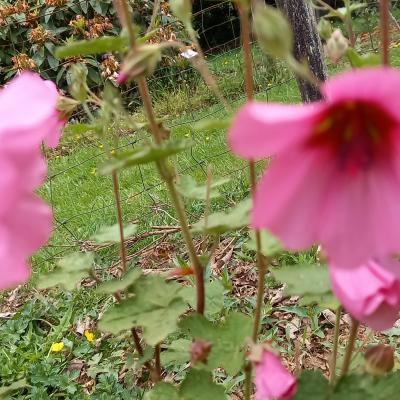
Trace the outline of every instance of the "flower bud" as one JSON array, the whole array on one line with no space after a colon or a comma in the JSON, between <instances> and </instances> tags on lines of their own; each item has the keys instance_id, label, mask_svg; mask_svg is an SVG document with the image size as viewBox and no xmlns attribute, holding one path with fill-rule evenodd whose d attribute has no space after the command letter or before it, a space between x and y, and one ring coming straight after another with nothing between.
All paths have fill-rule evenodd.
<instances>
[{"instance_id":1,"label":"flower bud","mask_svg":"<svg viewBox=\"0 0 400 400\"><path fill-rule=\"evenodd\" d=\"M349 46L348 39L344 37L340 29L336 29L328 40L325 47L326 52L332 63L336 64L346 53Z\"/></svg>"},{"instance_id":2,"label":"flower bud","mask_svg":"<svg viewBox=\"0 0 400 400\"><path fill-rule=\"evenodd\" d=\"M80 103L79 101L64 96L60 96L57 103L57 109L60 113L60 117L62 120L67 119L71 116Z\"/></svg>"},{"instance_id":3,"label":"flower bud","mask_svg":"<svg viewBox=\"0 0 400 400\"><path fill-rule=\"evenodd\" d=\"M186 26L191 24L192 14L192 4L191 0L170 0L169 4L173 14Z\"/></svg>"},{"instance_id":4,"label":"flower bud","mask_svg":"<svg viewBox=\"0 0 400 400\"><path fill-rule=\"evenodd\" d=\"M318 24L318 32L322 39L327 40L330 38L333 32L332 24L327 20L325 18L321 18Z\"/></svg>"},{"instance_id":5,"label":"flower bud","mask_svg":"<svg viewBox=\"0 0 400 400\"><path fill-rule=\"evenodd\" d=\"M143 45L132 50L127 56L123 63L121 70L117 79L118 84L124 84L127 80L138 77L143 75L147 76L152 74L161 58L161 50L162 46L157 44L151 44L149 45Z\"/></svg>"},{"instance_id":6,"label":"flower bud","mask_svg":"<svg viewBox=\"0 0 400 400\"><path fill-rule=\"evenodd\" d=\"M193 342L190 349L191 358L191 362L192 366L200 362L205 363L207 363L208 356L212 349L212 343L202 340L201 341L200 339Z\"/></svg>"},{"instance_id":7,"label":"flower bud","mask_svg":"<svg viewBox=\"0 0 400 400\"><path fill-rule=\"evenodd\" d=\"M70 79L71 83L69 87L69 91L72 97L81 102L86 101L88 89L86 79L87 81L87 75L88 71L85 65L78 63L72 66L69 71Z\"/></svg>"},{"instance_id":8,"label":"flower bud","mask_svg":"<svg viewBox=\"0 0 400 400\"><path fill-rule=\"evenodd\" d=\"M394 367L394 349L388 345L380 344L368 349L365 354L366 365L366 371L371 374L375 376L380 376L385 374L391 371Z\"/></svg>"},{"instance_id":9,"label":"flower bud","mask_svg":"<svg viewBox=\"0 0 400 400\"><path fill-rule=\"evenodd\" d=\"M278 58L286 58L291 56L293 48L293 35L291 27L285 16L280 11L273 7L262 4L256 4L254 12L253 29L259 43L263 51Z\"/></svg>"}]
</instances>

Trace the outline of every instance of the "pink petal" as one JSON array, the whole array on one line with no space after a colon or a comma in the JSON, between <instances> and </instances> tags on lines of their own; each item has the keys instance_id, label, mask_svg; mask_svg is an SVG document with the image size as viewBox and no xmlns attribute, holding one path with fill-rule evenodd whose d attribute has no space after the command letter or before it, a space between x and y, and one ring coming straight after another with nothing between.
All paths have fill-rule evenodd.
<instances>
[{"instance_id":1,"label":"pink petal","mask_svg":"<svg viewBox=\"0 0 400 400\"><path fill-rule=\"evenodd\" d=\"M25 72L13 79L7 87L0 91L0 142L1 148L10 147L18 147L23 148L38 144L52 134L55 124L53 119L58 118L56 111L58 97L58 93L54 84L42 80L39 75L29 72Z\"/></svg>"},{"instance_id":2,"label":"pink petal","mask_svg":"<svg viewBox=\"0 0 400 400\"><path fill-rule=\"evenodd\" d=\"M294 249L300 249L310 247L317 239L317 235L321 220L321 210L324 204L326 192L334 172L333 165L320 159L324 157L323 153L298 150L284 153L278 156L267 170L258 187L252 213L252 226L259 229L266 228L280 238L287 248Z\"/></svg>"},{"instance_id":3,"label":"pink petal","mask_svg":"<svg viewBox=\"0 0 400 400\"><path fill-rule=\"evenodd\" d=\"M295 394L296 388L296 380L285 368L282 364L278 356L269 351L264 351L261 362L256 367L256 376L255 380L256 388L256 400L290 399Z\"/></svg>"},{"instance_id":4,"label":"pink petal","mask_svg":"<svg viewBox=\"0 0 400 400\"><path fill-rule=\"evenodd\" d=\"M400 282L390 272L386 271L384 267L371 261L366 264L356 268L340 268L335 265L330 265L329 269L332 282L332 289L345 308L353 317L374 329L380 331L391 328L394 324L398 317L400 309Z\"/></svg>"},{"instance_id":5,"label":"pink petal","mask_svg":"<svg viewBox=\"0 0 400 400\"><path fill-rule=\"evenodd\" d=\"M353 176L339 174L332 180L330 189L321 218L321 232L319 236L320 240L333 263L349 267L356 267L375 257L383 257L400 249L400 209L399 205L400 191L400 178L395 170L385 165L380 165Z\"/></svg>"},{"instance_id":6,"label":"pink petal","mask_svg":"<svg viewBox=\"0 0 400 400\"><path fill-rule=\"evenodd\" d=\"M253 102L246 105L240 110L235 119L229 133L228 139L233 152L247 159L259 159L276 154L288 147L298 143L311 134L312 127L319 114L323 109L322 104L301 105L265 104Z\"/></svg>"},{"instance_id":7,"label":"pink petal","mask_svg":"<svg viewBox=\"0 0 400 400\"><path fill-rule=\"evenodd\" d=\"M13 288L21 284L25 283L29 279L31 272L30 268L27 265L23 260L18 260L15 255L11 255L6 258L0 258L0 290L5 290Z\"/></svg>"},{"instance_id":8,"label":"pink petal","mask_svg":"<svg viewBox=\"0 0 400 400\"><path fill-rule=\"evenodd\" d=\"M38 198L33 196L26 196L17 203L9 214L2 219L2 225L6 227L12 246L14 252L24 257L28 257L31 255L46 243L52 232L52 212L48 205Z\"/></svg>"},{"instance_id":9,"label":"pink petal","mask_svg":"<svg viewBox=\"0 0 400 400\"><path fill-rule=\"evenodd\" d=\"M333 102L365 100L369 102L375 102L390 112L395 119L399 121L400 98L399 94L400 82L400 72L395 69L379 67L381 68L361 69L354 69L330 78L323 86L322 91L329 102Z\"/></svg>"}]
</instances>

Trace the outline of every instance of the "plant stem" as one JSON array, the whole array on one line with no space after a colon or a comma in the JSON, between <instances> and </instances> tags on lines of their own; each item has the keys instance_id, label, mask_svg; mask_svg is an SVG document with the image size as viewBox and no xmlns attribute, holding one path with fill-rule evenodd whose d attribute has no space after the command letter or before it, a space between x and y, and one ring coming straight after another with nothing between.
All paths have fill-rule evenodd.
<instances>
[{"instance_id":1,"label":"plant stem","mask_svg":"<svg viewBox=\"0 0 400 400\"><path fill-rule=\"evenodd\" d=\"M117 217L118 221L120 237L120 255L123 273L127 272L127 258L125 242L124 233L124 228L123 221L121 204L119 186L117 171L113 171L112 176L113 188L114 194L117 213Z\"/></svg>"},{"instance_id":2,"label":"plant stem","mask_svg":"<svg viewBox=\"0 0 400 400\"><path fill-rule=\"evenodd\" d=\"M389 66L390 64L389 48L390 42L390 0L380 0L380 22L382 53L382 62L384 66Z\"/></svg>"},{"instance_id":3,"label":"plant stem","mask_svg":"<svg viewBox=\"0 0 400 400\"><path fill-rule=\"evenodd\" d=\"M157 344L155 348L155 355L154 353L155 361L155 371L157 378L156 382L157 381L159 381L161 377L161 362L160 358L161 354L161 345L159 344Z\"/></svg>"},{"instance_id":4,"label":"plant stem","mask_svg":"<svg viewBox=\"0 0 400 400\"><path fill-rule=\"evenodd\" d=\"M353 48L355 47L356 39L355 34L353 29L352 18L351 13L350 0L345 0L346 12L346 16L345 21L347 29L350 42L350 46Z\"/></svg>"},{"instance_id":5,"label":"plant stem","mask_svg":"<svg viewBox=\"0 0 400 400\"><path fill-rule=\"evenodd\" d=\"M333 349L331 357L330 374L330 382L332 386L335 382L336 378L336 367L337 363L338 347L339 342L340 326L341 314L342 308L343 307L339 306L336 311L336 315L335 326L333 344Z\"/></svg>"},{"instance_id":6,"label":"plant stem","mask_svg":"<svg viewBox=\"0 0 400 400\"><path fill-rule=\"evenodd\" d=\"M160 174L164 179L168 188L170 197L175 209L182 232L188 251L191 265L195 272L197 299L197 312L203 315L205 306L205 299L204 276L203 267L197 254L189 227L185 210L180 196L177 191L175 186L174 177L171 173L169 166L165 160L161 160L156 163ZM157 122L146 79L141 75L137 80L139 90L143 103L146 114L150 124L150 128L156 144L160 145L163 139L161 130ZM122 7L126 24L128 28L130 44L133 50L136 45L136 41L134 32L131 21L131 16L128 5L127 0L121 0Z\"/></svg>"},{"instance_id":7,"label":"plant stem","mask_svg":"<svg viewBox=\"0 0 400 400\"><path fill-rule=\"evenodd\" d=\"M255 233L256 245L257 263L259 274L258 279L257 298L253 331L253 341L257 342L258 335L260 330L262 309L264 303L265 289L265 279L267 271L267 266L266 261L262 253L261 248L261 236L260 231L256 230ZM253 199L255 194L256 184L256 177L254 161L250 161L250 175L252 191Z\"/></svg>"},{"instance_id":8,"label":"plant stem","mask_svg":"<svg viewBox=\"0 0 400 400\"><path fill-rule=\"evenodd\" d=\"M254 86L252 66L251 46L251 42L249 16L249 11L247 7L242 5L243 4L238 3L237 7L239 12L240 22L241 35L242 39L243 55L245 68L245 83L247 99L249 101L253 101L254 91Z\"/></svg>"},{"instance_id":9,"label":"plant stem","mask_svg":"<svg viewBox=\"0 0 400 400\"><path fill-rule=\"evenodd\" d=\"M251 50L250 22L249 17L249 8L238 2L237 7L239 12L244 62L245 70L245 83L247 100L252 102L254 95L254 89L253 72ZM254 318L254 322L252 339L255 344L257 341L261 323L262 306L264 302L265 288L265 279L267 268L265 260L261 250L261 238L260 231L255 230L256 242L256 247L257 263L259 275L258 277L257 300ZM247 362L245 369L245 399L250 400L252 391L252 366L251 362ZM252 197L254 202L257 184L255 162L249 161L250 178Z\"/></svg>"},{"instance_id":10,"label":"plant stem","mask_svg":"<svg viewBox=\"0 0 400 400\"><path fill-rule=\"evenodd\" d=\"M341 375L342 377L346 375L348 372L350 365L357 335L358 330L360 323L352 317L352 323L351 327L345 355L342 368Z\"/></svg>"}]
</instances>

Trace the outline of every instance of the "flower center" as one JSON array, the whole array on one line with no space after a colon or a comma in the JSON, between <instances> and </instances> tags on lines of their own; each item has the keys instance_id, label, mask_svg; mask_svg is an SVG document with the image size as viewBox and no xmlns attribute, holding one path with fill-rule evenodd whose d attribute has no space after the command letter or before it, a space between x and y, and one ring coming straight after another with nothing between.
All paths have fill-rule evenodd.
<instances>
[{"instance_id":1,"label":"flower center","mask_svg":"<svg viewBox=\"0 0 400 400\"><path fill-rule=\"evenodd\" d=\"M308 143L311 147L325 148L337 160L339 168L354 173L371 168L375 162L383 159L389 156L393 150L393 134L396 123L395 119L380 106L372 102L352 101L347 101L330 106L317 123L314 128L313 134Z\"/></svg>"}]
</instances>

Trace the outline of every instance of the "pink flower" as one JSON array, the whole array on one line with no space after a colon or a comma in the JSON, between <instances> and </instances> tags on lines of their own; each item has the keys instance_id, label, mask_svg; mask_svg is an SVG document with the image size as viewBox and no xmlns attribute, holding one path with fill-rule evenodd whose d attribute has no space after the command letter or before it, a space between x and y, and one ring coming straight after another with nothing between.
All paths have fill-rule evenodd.
<instances>
[{"instance_id":1,"label":"pink flower","mask_svg":"<svg viewBox=\"0 0 400 400\"><path fill-rule=\"evenodd\" d=\"M52 214L50 208L41 200L30 194L28 194L17 201L3 216L0 212L0 290L9 289L27 281L31 272L26 260L42 246L47 242L52 230Z\"/></svg>"},{"instance_id":2,"label":"pink flower","mask_svg":"<svg viewBox=\"0 0 400 400\"><path fill-rule=\"evenodd\" d=\"M40 143L44 140L50 145L57 145L62 124L56 109L58 94L54 84L42 80L38 75L27 72L16 78L4 89L0 93L0 215L0 290L9 288L25 282L31 273L27 263L28 258L42 246L46 243L51 233L52 227L52 214L50 208L40 199L35 194L36 189L43 183L47 170L46 164L41 154Z\"/></svg>"},{"instance_id":3,"label":"pink flower","mask_svg":"<svg viewBox=\"0 0 400 400\"><path fill-rule=\"evenodd\" d=\"M331 278L333 291L347 311L356 319L375 330L380 331L388 329L392 327L399 316L400 308L400 280L388 271L394 267L390 264L396 263L397 268L400 267L399 263L395 261L384 261L379 264L374 261L370 261L360 267L351 269L341 268L331 265L329 269Z\"/></svg>"},{"instance_id":4,"label":"pink flower","mask_svg":"<svg viewBox=\"0 0 400 400\"><path fill-rule=\"evenodd\" d=\"M26 148L32 148L33 145L39 145L43 140L51 147L56 147L59 141L62 127L65 122L60 120L60 115L56 108L59 95L56 86L52 82L42 80L39 75L31 72L24 72L12 80L10 84L0 91L0 148L13 147L17 146L21 149Z\"/></svg>"},{"instance_id":5,"label":"pink flower","mask_svg":"<svg viewBox=\"0 0 400 400\"><path fill-rule=\"evenodd\" d=\"M255 378L256 392L256 400L290 400L294 395L297 389L296 379L285 369L280 360L279 357L270 351L264 349L261 361L256 366L256 374Z\"/></svg>"},{"instance_id":6,"label":"pink flower","mask_svg":"<svg viewBox=\"0 0 400 400\"><path fill-rule=\"evenodd\" d=\"M257 228L266 228L279 237L288 248L297 250L306 248L317 242L321 243L330 260L336 264L356 267L375 257L385 256L400 249L400 120L400 72L387 68L353 70L338 76L325 83L322 90L326 100L319 103L306 105L294 105L251 103L242 108L236 118L229 134L229 142L234 152L242 157L253 160L275 155L259 185L252 213L252 227Z\"/></svg>"}]
</instances>

